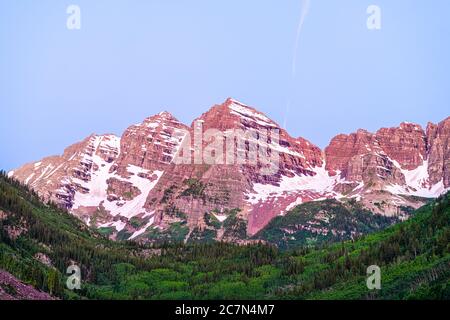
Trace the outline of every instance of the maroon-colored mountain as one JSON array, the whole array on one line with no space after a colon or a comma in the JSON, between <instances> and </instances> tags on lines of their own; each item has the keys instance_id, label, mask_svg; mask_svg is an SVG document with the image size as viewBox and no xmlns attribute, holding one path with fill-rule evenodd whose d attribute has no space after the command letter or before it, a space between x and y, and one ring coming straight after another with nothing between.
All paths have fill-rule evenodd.
<instances>
[{"instance_id":1,"label":"maroon-colored mountain","mask_svg":"<svg viewBox=\"0 0 450 320\"><path fill-rule=\"evenodd\" d=\"M61 156L48 157L38 162L25 165L8 173L33 188L46 199L55 201L92 226L108 230L112 238L131 239L149 239L151 234L162 234L183 224L188 231L177 235L185 240L208 228L212 221L222 225L237 219L245 224L230 224L234 232L224 229L214 236L219 240L232 241L240 231L253 236L275 217L284 214L298 204L330 198L341 199L354 199L375 213L387 215L405 215L401 208L408 207L416 208L424 203L419 197L435 197L450 188L449 151L450 117L436 125L430 123L425 131L417 124L402 123L398 128L383 128L374 133L361 130L349 135L339 135L332 139L329 146L324 151L303 138L293 138L276 123L255 109L229 98L222 104L214 106L187 127L167 112L162 112L128 128L120 138L113 135L93 135L67 148ZM277 153L277 169L269 174L263 170L265 164L238 161L238 154L247 160L252 156L251 139L257 140L257 151L271 158ZM209 132L210 140L195 144L200 126L203 133ZM238 136L246 136L248 143L238 144ZM218 149L223 150L223 158L217 157ZM216 142L216 148L211 148L211 142Z\"/></svg>"}]
</instances>

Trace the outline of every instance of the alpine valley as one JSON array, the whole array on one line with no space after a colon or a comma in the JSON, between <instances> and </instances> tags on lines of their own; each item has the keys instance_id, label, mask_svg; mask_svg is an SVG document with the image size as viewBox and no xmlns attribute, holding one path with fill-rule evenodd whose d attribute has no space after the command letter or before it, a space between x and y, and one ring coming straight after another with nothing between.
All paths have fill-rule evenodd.
<instances>
[{"instance_id":1,"label":"alpine valley","mask_svg":"<svg viewBox=\"0 0 450 320\"><path fill-rule=\"evenodd\" d=\"M303 138L293 138L277 124L255 109L229 98L202 115L190 127L183 124L165 111L128 128L120 138L110 134L93 135L67 148L61 156L51 156L8 172L0 171L0 299L185 299L450 299L450 117L437 124L429 123L425 131L417 124L403 123L398 127L381 129L374 133L363 130L347 135L337 135L323 151ZM279 131L279 143L274 145L279 157L277 173L266 175L248 163L209 164L179 163L173 160L181 151L196 152L189 136L195 136L195 127L199 122L204 130L213 129L225 134L231 130L254 131L261 137L271 128ZM371 292L366 285L367 267L378 265L382 274L382 288ZM79 268L79 286L71 289L72 277L69 267ZM237 145L231 151L247 154L251 149Z\"/></svg>"},{"instance_id":2,"label":"alpine valley","mask_svg":"<svg viewBox=\"0 0 450 320\"><path fill-rule=\"evenodd\" d=\"M54 203L113 240L133 240L140 243L162 243L231 242L237 244L249 244L262 241L286 248L351 239L379 230L409 218L412 212L450 189L450 117L437 124L429 123L426 129L416 124L402 123L397 127L380 129L374 133L361 129L354 133L336 135L324 150L300 137L292 137L276 123L254 108L230 98L222 104L214 106L188 126L180 122L168 112L162 112L128 128L120 137L111 134L93 135L66 148L61 156L51 156L11 171L6 175L19 181L37 193L42 200ZM194 135L194 123L201 123L204 130L215 129L225 132L237 129L245 131L252 130L262 134L270 129L279 129L279 171L272 175L263 175L253 166L245 164L175 164L174 158L185 143L188 135Z\"/></svg>"},{"instance_id":3,"label":"alpine valley","mask_svg":"<svg viewBox=\"0 0 450 320\"><path fill-rule=\"evenodd\" d=\"M412 213L410 218L387 228L352 240L331 244L298 246L285 250L266 243L240 245L225 242L191 243L140 244L134 241L112 241L67 212L50 203L43 203L35 192L2 172L0 176L0 299L163 299L167 300L218 299L277 299L450 299L450 193L443 195ZM367 267L373 265L380 266L382 278L381 290L367 290ZM274 227L290 224L301 217L302 210L312 215L315 207L297 208L287 220L288 214L280 221L276 218ZM73 284L73 272L67 272L69 266L79 266L80 289L70 290L67 283ZM321 209L336 205L332 202L321 205ZM277 241L279 232L275 232L272 237Z\"/></svg>"}]
</instances>

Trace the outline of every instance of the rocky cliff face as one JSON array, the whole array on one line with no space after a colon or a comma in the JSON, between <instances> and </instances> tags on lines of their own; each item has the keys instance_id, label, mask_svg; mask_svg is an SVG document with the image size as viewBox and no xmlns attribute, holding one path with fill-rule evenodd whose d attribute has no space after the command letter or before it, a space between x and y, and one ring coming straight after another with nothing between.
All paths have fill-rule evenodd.
<instances>
[{"instance_id":1,"label":"rocky cliff face","mask_svg":"<svg viewBox=\"0 0 450 320\"><path fill-rule=\"evenodd\" d=\"M418 207L424 202L409 196L435 197L450 187L449 156L450 117L436 125L430 123L425 132L419 125L403 123L398 128L384 128L372 133L363 130L333 138L324 152L305 139L292 137L276 123L255 109L229 98L222 104L214 106L187 127L167 112L162 112L128 128L120 138L113 135L92 135L81 142L67 148L61 156L48 157L38 162L25 165L9 174L32 187L46 199L54 201L113 238L150 240L159 239L186 240L207 236L217 239L234 241L257 233L275 217L302 203L329 198L354 198L373 211L387 215L404 216L403 206ZM270 165L260 161L262 156L276 161L276 170L265 171ZM258 161L251 162L255 154ZM204 139L198 142L199 133Z\"/></svg>"},{"instance_id":2,"label":"rocky cliff face","mask_svg":"<svg viewBox=\"0 0 450 320\"><path fill-rule=\"evenodd\" d=\"M448 179L446 182L446 173L448 169L448 144L450 117L436 125L429 124L426 133L418 124L404 123L395 128L383 128L374 133L370 133L364 130L348 135L339 135L332 139L331 143L325 150L327 169L331 174L338 174L343 180L334 189L347 196L353 196L363 201L366 206L374 212L391 215L398 213L399 204L416 207L412 198L406 198L405 195L431 198L439 195L449 188ZM401 201L396 197L402 196Z\"/></svg>"},{"instance_id":3,"label":"rocky cliff face","mask_svg":"<svg viewBox=\"0 0 450 320\"><path fill-rule=\"evenodd\" d=\"M446 188L450 187L450 147L449 143L450 133L450 117L436 125L431 123L428 124L426 132L428 157L428 167L429 179L431 184L438 184L442 181L444 187Z\"/></svg>"}]
</instances>

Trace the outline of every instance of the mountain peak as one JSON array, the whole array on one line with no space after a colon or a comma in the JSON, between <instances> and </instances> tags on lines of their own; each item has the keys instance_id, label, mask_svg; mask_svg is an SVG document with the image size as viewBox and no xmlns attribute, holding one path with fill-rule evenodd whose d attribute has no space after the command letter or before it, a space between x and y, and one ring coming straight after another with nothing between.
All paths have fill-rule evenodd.
<instances>
[{"instance_id":1,"label":"mountain peak","mask_svg":"<svg viewBox=\"0 0 450 320\"><path fill-rule=\"evenodd\" d=\"M228 98L222 106L227 108L229 113L234 116L238 116L242 121L250 121L255 123L261 126L268 127L275 127L279 128L279 125L269 118L263 113L252 107L237 100L232 98Z\"/></svg>"},{"instance_id":2,"label":"mountain peak","mask_svg":"<svg viewBox=\"0 0 450 320\"><path fill-rule=\"evenodd\" d=\"M159 113L156 115L162 117L160 118L172 119L176 119L170 112L166 111L163 111Z\"/></svg>"},{"instance_id":3,"label":"mountain peak","mask_svg":"<svg viewBox=\"0 0 450 320\"><path fill-rule=\"evenodd\" d=\"M144 126L152 128L156 128L162 125L167 125L165 124L172 123L180 124L182 123L169 112L167 111L163 111L159 113L146 118L145 118L143 122L141 123L136 124L135 126L139 127Z\"/></svg>"},{"instance_id":4,"label":"mountain peak","mask_svg":"<svg viewBox=\"0 0 450 320\"><path fill-rule=\"evenodd\" d=\"M401 122L399 128L400 126L400 129L408 130L412 130L423 131L423 129L419 124L408 122Z\"/></svg>"},{"instance_id":5,"label":"mountain peak","mask_svg":"<svg viewBox=\"0 0 450 320\"><path fill-rule=\"evenodd\" d=\"M247 107L249 106L245 104L238 100L231 97L229 97L225 100L224 104L229 105L234 104L238 104L245 107Z\"/></svg>"}]
</instances>

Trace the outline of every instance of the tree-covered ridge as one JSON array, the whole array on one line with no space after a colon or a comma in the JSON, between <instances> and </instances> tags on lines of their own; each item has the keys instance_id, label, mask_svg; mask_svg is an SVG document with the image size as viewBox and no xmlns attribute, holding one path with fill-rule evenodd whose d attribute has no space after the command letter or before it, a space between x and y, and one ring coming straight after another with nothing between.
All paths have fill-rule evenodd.
<instances>
[{"instance_id":1,"label":"tree-covered ridge","mask_svg":"<svg viewBox=\"0 0 450 320\"><path fill-rule=\"evenodd\" d=\"M367 236L360 240L327 246L319 250L315 250L301 258L308 261L308 266L298 278L299 284L283 293L284 297L316 299L370 299L374 298L389 299L450 299L450 192L416 211L412 219L398 224L384 231ZM366 269L370 265L377 265L381 267L382 281L382 289L378 291L368 291L365 285Z\"/></svg>"},{"instance_id":2,"label":"tree-covered ridge","mask_svg":"<svg viewBox=\"0 0 450 320\"><path fill-rule=\"evenodd\" d=\"M279 216L275 218L263 229L254 238L261 239L277 245L280 249L287 249L305 245L313 245L343 241L357 238L367 234L382 230L400 221L399 217L388 217L372 213L363 207L354 199L339 201L331 199L321 201L304 203L296 207L283 216Z\"/></svg>"},{"instance_id":3,"label":"tree-covered ridge","mask_svg":"<svg viewBox=\"0 0 450 320\"><path fill-rule=\"evenodd\" d=\"M275 246L260 244L241 246L222 242L213 243L163 244L156 246L143 246L130 242L113 242L51 204L43 204L35 194L22 185L0 174L0 267L27 283L60 298L119 299L371 299L450 299L450 194L445 195L417 211L411 219L360 239L329 245L301 247L281 251ZM66 269L73 262L82 268L82 283L81 290L72 291L65 289ZM371 265L380 265L382 274L382 289L378 291L369 291L366 286L366 268Z\"/></svg>"}]
</instances>

